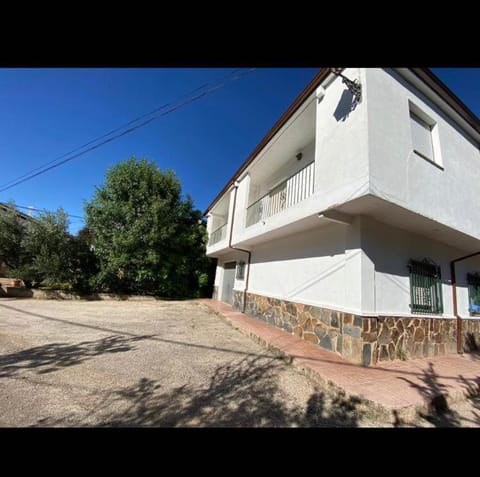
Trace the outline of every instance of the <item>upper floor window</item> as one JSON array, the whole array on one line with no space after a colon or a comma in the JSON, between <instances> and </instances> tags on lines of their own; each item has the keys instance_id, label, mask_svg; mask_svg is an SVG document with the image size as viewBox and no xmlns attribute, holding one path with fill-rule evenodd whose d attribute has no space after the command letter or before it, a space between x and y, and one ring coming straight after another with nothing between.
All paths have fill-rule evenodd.
<instances>
[{"instance_id":1,"label":"upper floor window","mask_svg":"<svg viewBox=\"0 0 480 477\"><path fill-rule=\"evenodd\" d=\"M476 315L480 315L480 273L468 273L467 276L468 289L469 301L469 312Z\"/></svg>"},{"instance_id":2,"label":"upper floor window","mask_svg":"<svg viewBox=\"0 0 480 477\"><path fill-rule=\"evenodd\" d=\"M411 259L408 265L410 278L411 302L410 306L413 313L443 313L443 307L441 281L441 276L440 267L431 261L425 259L421 261Z\"/></svg>"},{"instance_id":3,"label":"upper floor window","mask_svg":"<svg viewBox=\"0 0 480 477\"><path fill-rule=\"evenodd\" d=\"M437 126L434 120L427 115L415 105L413 103L409 103L410 121L410 125L413 151L423 158L441 167L442 167L439 145Z\"/></svg>"}]
</instances>

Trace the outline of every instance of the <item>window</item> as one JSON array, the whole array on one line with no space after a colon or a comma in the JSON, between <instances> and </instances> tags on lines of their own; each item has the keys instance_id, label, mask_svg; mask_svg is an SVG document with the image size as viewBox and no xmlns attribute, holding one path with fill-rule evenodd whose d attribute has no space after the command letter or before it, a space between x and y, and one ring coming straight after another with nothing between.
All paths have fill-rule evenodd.
<instances>
[{"instance_id":1,"label":"window","mask_svg":"<svg viewBox=\"0 0 480 477\"><path fill-rule=\"evenodd\" d=\"M476 315L480 315L480 273L468 273L467 276L468 289L469 299L469 309L470 313Z\"/></svg>"},{"instance_id":2,"label":"window","mask_svg":"<svg viewBox=\"0 0 480 477\"><path fill-rule=\"evenodd\" d=\"M240 280L244 280L245 274L245 262L243 261L237 263L236 278L236 279Z\"/></svg>"},{"instance_id":3,"label":"window","mask_svg":"<svg viewBox=\"0 0 480 477\"><path fill-rule=\"evenodd\" d=\"M412 313L442 313L443 309L441 283L441 276L440 267L427 259L420 261L410 260L408 266L410 274L411 308Z\"/></svg>"},{"instance_id":4,"label":"window","mask_svg":"<svg viewBox=\"0 0 480 477\"><path fill-rule=\"evenodd\" d=\"M436 122L426 114L417 106L409 101L410 124L412 145L413 150L416 154L443 169L442 156L441 158L440 143L438 129Z\"/></svg>"},{"instance_id":5,"label":"window","mask_svg":"<svg viewBox=\"0 0 480 477\"><path fill-rule=\"evenodd\" d=\"M421 156L429 160L435 161L433 149L431 126L411 110L410 111L410 118L413 148L414 151Z\"/></svg>"}]
</instances>

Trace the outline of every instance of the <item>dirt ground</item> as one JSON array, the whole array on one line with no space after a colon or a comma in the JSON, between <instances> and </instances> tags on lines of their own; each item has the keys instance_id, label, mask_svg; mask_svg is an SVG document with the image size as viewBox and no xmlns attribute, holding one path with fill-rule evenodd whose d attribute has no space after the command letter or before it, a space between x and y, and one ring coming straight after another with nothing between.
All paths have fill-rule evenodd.
<instances>
[{"instance_id":1,"label":"dirt ground","mask_svg":"<svg viewBox=\"0 0 480 477\"><path fill-rule=\"evenodd\" d=\"M406 425L390 415L374 411L358 399L348 398L340 392L312 381L286 362L228 325L204 305L193 301L65 301L0 298L0 427L64 426L265 427L308 427L312 426L385 427ZM441 416L420 418L410 426L480 426L480 401L474 397L454 406Z\"/></svg>"}]
</instances>

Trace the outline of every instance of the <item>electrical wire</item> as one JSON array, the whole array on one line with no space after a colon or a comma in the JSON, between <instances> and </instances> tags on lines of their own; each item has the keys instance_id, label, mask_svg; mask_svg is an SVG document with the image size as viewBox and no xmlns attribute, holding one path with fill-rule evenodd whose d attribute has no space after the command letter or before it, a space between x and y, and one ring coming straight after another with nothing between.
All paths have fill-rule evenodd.
<instances>
[{"instance_id":1,"label":"electrical wire","mask_svg":"<svg viewBox=\"0 0 480 477\"><path fill-rule=\"evenodd\" d=\"M56 158L41 165L33 169L18 177L8 181L6 183L0 184L0 187L4 187L37 171L53 163L98 141L144 118L169 106L172 103L167 103L146 113L96 138L80 146L61 155ZM176 98L177 101L186 96L190 95L212 83L212 80ZM215 81L225 80L241 69L235 69L227 75L219 78Z\"/></svg>"},{"instance_id":2,"label":"electrical wire","mask_svg":"<svg viewBox=\"0 0 480 477\"><path fill-rule=\"evenodd\" d=\"M20 184L49 171L104 145L112 141L128 134L138 129L147 125L156 120L204 97L225 86L231 82L239 79L253 72L257 68L251 68L245 72L239 73L235 76L233 74L236 70L227 75L223 81L214 85L205 91L189 98L177 105L172 107L161 113L156 115L151 118L116 135L90 147L83 151L66 158L59 162L57 161L61 158L87 146L113 133L150 115L154 112L160 111L172 103L168 103L145 114L75 149L37 168L2 185L0 192L3 192ZM194 92L199 90L212 83L207 83L191 91Z\"/></svg>"},{"instance_id":3,"label":"electrical wire","mask_svg":"<svg viewBox=\"0 0 480 477\"><path fill-rule=\"evenodd\" d=\"M46 209L40 209L29 206L23 206L15 204L14 203L11 207L12 207L15 208L26 209L38 212L45 212L52 213L52 212ZM79 219L84 220L84 218L83 217L71 214L65 213L68 217L76 218ZM10 207L9 205L7 204L0 203L0 205L5 205L8 207Z\"/></svg>"}]
</instances>

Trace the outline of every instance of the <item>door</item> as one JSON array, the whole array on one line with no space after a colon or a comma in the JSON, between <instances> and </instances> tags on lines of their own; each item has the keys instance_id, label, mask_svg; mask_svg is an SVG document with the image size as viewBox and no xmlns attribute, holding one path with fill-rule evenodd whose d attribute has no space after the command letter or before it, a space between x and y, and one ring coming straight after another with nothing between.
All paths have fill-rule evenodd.
<instances>
[{"instance_id":1,"label":"door","mask_svg":"<svg viewBox=\"0 0 480 477\"><path fill-rule=\"evenodd\" d=\"M222 295L221 300L229 304L233 304L233 289L234 285L235 275L236 262L228 262L224 264L223 284L222 289Z\"/></svg>"}]
</instances>

